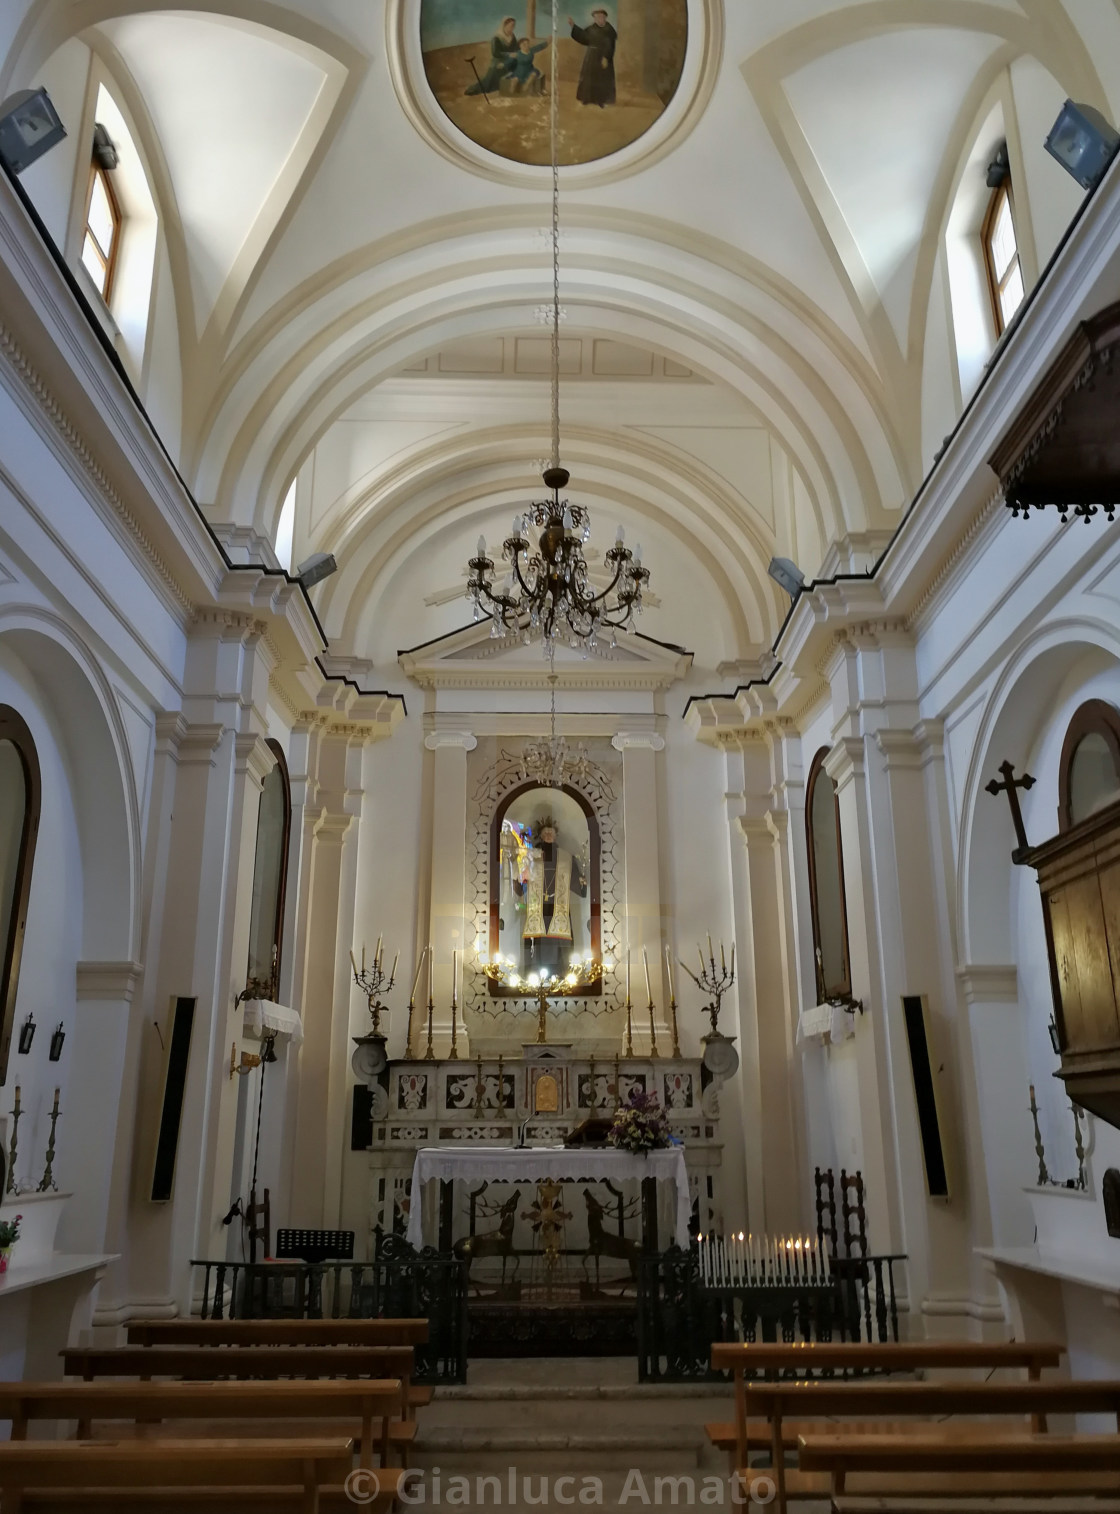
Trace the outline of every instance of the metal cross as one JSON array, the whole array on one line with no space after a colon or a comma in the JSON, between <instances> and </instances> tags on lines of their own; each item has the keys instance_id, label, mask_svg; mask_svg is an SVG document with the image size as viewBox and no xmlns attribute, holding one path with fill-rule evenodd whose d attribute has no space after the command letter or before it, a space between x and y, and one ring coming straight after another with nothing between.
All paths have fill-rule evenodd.
<instances>
[{"instance_id":1,"label":"metal cross","mask_svg":"<svg viewBox=\"0 0 1120 1514\"><path fill-rule=\"evenodd\" d=\"M1016 778L1013 763L1005 760L998 769L1004 781L991 780L986 786L986 791L994 796L1002 792L1007 794L1018 845L1012 855L1013 863L1020 863L1029 846L1019 800L1018 789L1030 790L1036 782L1034 777L1026 773L1020 778Z\"/></svg>"}]
</instances>

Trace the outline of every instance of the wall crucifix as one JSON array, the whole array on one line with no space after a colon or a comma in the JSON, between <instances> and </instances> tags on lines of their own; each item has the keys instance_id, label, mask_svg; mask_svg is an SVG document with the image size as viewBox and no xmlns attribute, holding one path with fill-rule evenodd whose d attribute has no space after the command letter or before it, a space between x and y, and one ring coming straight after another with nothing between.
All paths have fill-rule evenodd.
<instances>
[{"instance_id":1,"label":"wall crucifix","mask_svg":"<svg viewBox=\"0 0 1120 1514\"><path fill-rule=\"evenodd\" d=\"M1002 781L993 779L986 786L986 791L994 796L1002 792L1007 794L1018 845L1011 855L1013 863L1021 865L1029 848L1018 792L1020 788L1028 792L1036 782L1034 777L1026 773L1020 778L1016 778L1013 763L1005 760L998 770L1002 776Z\"/></svg>"}]
</instances>

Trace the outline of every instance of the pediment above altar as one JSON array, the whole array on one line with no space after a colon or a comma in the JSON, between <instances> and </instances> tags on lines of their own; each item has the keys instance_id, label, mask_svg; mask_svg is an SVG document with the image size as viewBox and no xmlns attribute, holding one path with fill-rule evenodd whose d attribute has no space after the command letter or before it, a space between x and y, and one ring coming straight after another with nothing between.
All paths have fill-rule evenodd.
<instances>
[{"instance_id":1,"label":"pediment above altar","mask_svg":"<svg viewBox=\"0 0 1120 1514\"><path fill-rule=\"evenodd\" d=\"M527 645L511 638L492 638L488 621L468 626L439 639L398 654L398 663L405 675L423 689L498 689L547 690L550 670L539 639ZM637 634L618 633L616 646L602 645L586 654L557 644L554 666L559 688L664 690L687 677L694 657L684 649Z\"/></svg>"}]
</instances>

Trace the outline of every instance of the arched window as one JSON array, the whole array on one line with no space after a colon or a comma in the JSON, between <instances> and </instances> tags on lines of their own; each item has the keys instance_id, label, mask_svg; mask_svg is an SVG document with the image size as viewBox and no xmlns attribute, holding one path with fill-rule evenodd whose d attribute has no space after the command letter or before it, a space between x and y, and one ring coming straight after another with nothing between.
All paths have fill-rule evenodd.
<instances>
[{"instance_id":1,"label":"arched window","mask_svg":"<svg viewBox=\"0 0 1120 1514\"><path fill-rule=\"evenodd\" d=\"M982 239L996 330L1001 335L1013 318L1026 296L1015 225L1009 177L1005 177L1003 181L993 192L982 230Z\"/></svg>"},{"instance_id":2,"label":"arched window","mask_svg":"<svg viewBox=\"0 0 1120 1514\"><path fill-rule=\"evenodd\" d=\"M41 795L40 769L32 736L23 718L12 708L0 704L0 1083L5 1082L9 1050L15 1019L17 988L25 930L33 861L40 817Z\"/></svg>"},{"instance_id":3,"label":"arched window","mask_svg":"<svg viewBox=\"0 0 1120 1514\"><path fill-rule=\"evenodd\" d=\"M262 996L274 999L278 991L282 955L287 863L291 818L290 780L283 750L277 742L269 738L268 745L277 761L263 782L258 815L247 975L249 983L259 986Z\"/></svg>"},{"instance_id":4,"label":"arched window","mask_svg":"<svg viewBox=\"0 0 1120 1514\"><path fill-rule=\"evenodd\" d=\"M1091 700L1079 707L1072 719L1066 734L1061 757L1059 780L1059 828L1063 831L1072 828L1104 808L1120 800L1120 711L1102 700Z\"/></svg>"},{"instance_id":5,"label":"arched window","mask_svg":"<svg viewBox=\"0 0 1120 1514\"><path fill-rule=\"evenodd\" d=\"M107 170L95 159L92 166L86 212L86 223L82 251L82 262L106 304L110 301L119 254L123 219L116 193Z\"/></svg>"},{"instance_id":6,"label":"arched window","mask_svg":"<svg viewBox=\"0 0 1120 1514\"><path fill-rule=\"evenodd\" d=\"M851 998L851 978L844 883L840 814L835 784L823 766L829 749L822 749L814 759L808 780L806 812L811 907L818 1002Z\"/></svg>"}]
</instances>

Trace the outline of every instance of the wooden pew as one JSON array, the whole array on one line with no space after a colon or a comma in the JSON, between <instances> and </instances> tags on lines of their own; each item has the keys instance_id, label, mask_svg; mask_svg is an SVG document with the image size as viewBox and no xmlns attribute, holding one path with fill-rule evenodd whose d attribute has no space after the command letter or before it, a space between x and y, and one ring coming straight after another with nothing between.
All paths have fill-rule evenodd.
<instances>
[{"instance_id":1,"label":"wooden pew","mask_svg":"<svg viewBox=\"0 0 1120 1514\"><path fill-rule=\"evenodd\" d=\"M889 1434L902 1438L947 1438L955 1441L999 1439L1025 1441L1053 1415L1106 1414L1114 1416L1120 1433L1120 1381L984 1383L976 1380L892 1383L863 1381L852 1382L748 1383L745 1388L748 1450L768 1447L779 1510L786 1500L828 1496L828 1478L812 1470L786 1471L785 1452L806 1436L848 1437ZM749 1422L756 1417L767 1424L755 1432ZM992 1416L962 1420L959 1416Z\"/></svg>"},{"instance_id":2,"label":"wooden pew","mask_svg":"<svg viewBox=\"0 0 1120 1514\"><path fill-rule=\"evenodd\" d=\"M705 1429L712 1444L728 1453L733 1469L747 1466L748 1441L745 1389L748 1374L756 1373L773 1378L828 1373L915 1373L933 1371L989 1371L1003 1369L1025 1371L1028 1381L1038 1381L1042 1370L1059 1366L1064 1347L1050 1343L981 1343L950 1341L927 1341L910 1343L794 1343L714 1343L710 1362L714 1370L733 1373L736 1410L736 1423L711 1423Z\"/></svg>"},{"instance_id":3,"label":"wooden pew","mask_svg":"<svg viewBox=\"0 0 1120 1514\"><path fill-rule=\"evenodd\" d=\"M962 1499L991 1514L1001 1510L1000 1498L1014 1497L1018 1508L1053 1514L1053 1501L1109 1514L1120 1510L1120 1435L1071 1436L1043 1435L1010 1440L1003 1438L955 1440L947 1436L826 1435L801 1437L798 1462L803 1470L828 1474L832 1514L907 1514ZM1076 1496L1093 1501L1077 1504Z\"/></svg>"},{"instance_id":4,"label":"wooden pew","mask_svg":"<svg viewBox=\"0 0 1120 1514\"><path fill-rule=\"evenodd\" d=\"M5 1514L21 1514L25 1508L46 1506L53 1510L87 1510L91 1507L157 1509L250 1505L274 1511L298 1510L300 1514L319 1514L329 1487L334 1507L352 1469L352 1446L346 1438L308 1440L133 1442L126 1445L47 1441L0 1443L0 1503ZM386 1475L394 1488L380 1496L380 1509L389 1509L400 1474L394 1471Z\"/></svg>"},{"instance_id":5,"label":"wooden pew","mask_svg":"<svg viewBox=\"0 0 1120 1514\"><path fill-rule=\"evenodd\" d=\"M145 1382L158 1377L189 1381L212 1381L231 1378L270 1380L285 1378L308 1379L398 1378L401 1382L401 1418L412 1421L416 1405L410 1382L413 1365L413 1348L376 1346L356 1347L243 1347L227 1350L185 1347L167 1348L129 1346L121 1348L68 1348L61 1352L65 1375L89 1381L109 1377L133 1377Z\"/></svg>"},{"instance_id":6,"label":"wooden pew","mask_svg":"<svg viewBox=\"0 0 1120 1514\"><path fill-rule=\"evenodd\" d=\"M145 1347L164 1347L201 1345L222 1346L308 1345L329 1346L413 1346L426 1344L430 1336L427 1319L342 1319L242 1320L223 1321L192 1319L134 1322L127 1327L128 1344Z\"/></svg>"},{"instance_id":7,"label":"wooden pew","mask_svg":"<svg viewBox=\"0 0 1120 1514\"><path fill-rule=\"evenodd\" d=\"M117 1383L112 1381L71 1383L0 1383L0 1419L12 1420L12 1440L25 1440L31 1421L77 1421L79 1440L88 1438L99 1424L104 1438L118 1441L148 1434L175 1441L198 1432L183 1423L193 1421L205 1436L220 1440L269 1438L273 1435L298 1439L323 1435L357 1440L360 1467L373 1468L376 1447L383 1468L392 1464L394 1414L400 1403L400 1381L359 1380L343 1381ZM291 1424L321 1420L343 1420L343 1426Z\"/></svg>"}]
</instances>

